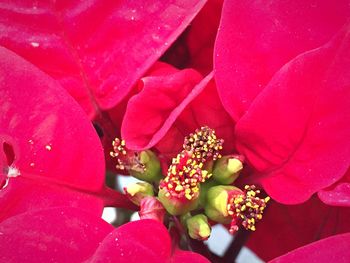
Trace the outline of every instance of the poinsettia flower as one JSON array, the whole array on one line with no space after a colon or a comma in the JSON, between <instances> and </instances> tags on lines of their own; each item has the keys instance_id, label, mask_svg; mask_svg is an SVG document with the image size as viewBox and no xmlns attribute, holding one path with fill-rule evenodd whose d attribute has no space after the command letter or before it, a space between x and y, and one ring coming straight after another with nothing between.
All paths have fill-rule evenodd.
<instances>
[{"instance_id":1,"label":"poinsettia flower","mask_svg":"<svg viewBox=\"0 0 350 263\"><path fill-rule=\"evenodd\" d=\"M11 217L0 223L0 261L5 262L17 262L21 261L30 262L144 262L210 262L203 257L195 253L172 248L171 239L165 227L160 223L154 220L140 220L115 228L98 217L77 208L60 207L24 213Z\"/></svg>"},{"instance_id":2,"label":"poinsettia flower","mask_svg":"<svg viewBox=\"0 0 350 263\"><path fill-rule=\"evenodd\" d=\"M109 109L117 105L130 91L135 83L175 40L188 25L205 3L205 0L177 1L172 0L162 1L142 1L144 2L123 1L104 3L95 0L81 1L60 1L52 2L28 0L24 1L3 3L0 9L1 25L0 44L19 54L59 81L80 104L91 118L99 114L101 110Z\"/></svg>"},{"instance_id":3,"label":"poinsettia flower","mask_svg":"<svg viewBox=\"0 0 350 263\"><path fill-rule=\"evenodd\" d=\"M350 133L349 126L346 122L350 115L346 106L349 104L348 81L348 47L349 42L347 25L343 28L349 14L348 5L343 6L341 1L335 5L322 2L312 6L304 1L290 5L273 1L268 9L260 3L243 3L232 1L225 4L216 50L215 76L221 100L233 119L239 121L235 132L230 135L236 139L239 152L247 157L249 165L244 173L246 180L262 183L270 194L279 202L288 203L298 203L306 200L318 190L321 200L324 192L329 202L340 204L337 200L342 200L345 206L347 198L340 199L334 195L345 193L347 184L331 185L337 180L343 184L349 177L343 177L349 166L349 147L346 135ZM151 133L145 142L133 140L137 147L151 147L147 143L155 138L159 141L162 139L170 144L176 138L180 136L170 132L167 139L161 125ZM302 241L294 239L279 251L278 255L313 241L311 234L304 237L300 233ZM180 131L185 130L188 122L178 126L173 118L183 113L178 113L164 122ZM160 100L158 114L147 115L147 121L151 123L158 117L163 116L164 100ZM307 208L299 211L300 220L306 220L308 212ZM267 209L267 214L277 218L281 215ZM266 236L273 226L269 223L269 228L263 229ZM260 241L255 246L260 246L261 250L266 249ZM259 24L255 21L261 16L263 23ZM314 213L315 217L323 217L322 213ZM240 26L233 27L233 18ZM288 179L278 178L277 173ZM250 26L253 32L249 31L245 26ZM267 180L276 180L273 185ZM280 226L285 228L286 220ZM261 41L252 41L256 37ZM262 40L268 36L266 43ZM127 121L128 113L123 121ZM246 176L250 172L254 176ZM261 32L256 35L254 30ZM132 111L137 112L136 106ZM296 176L288 178L291 174ZM252 15L254 19L248 18Z\"/></svg>"},{"instance_id":4,"label":"poinsettia flower","mask_svg":"<svg viewBox=\"0 0 350 263\"><path fill-rule=\"evenodd\" d=\"M213 75L211 73L203 79L201 75L196 71L192 69L178 70L165 64L160 64L154 72L140 80L140 92L129 100L122 126L122 137L127 143L128 148L135 150L147 149L154 147L162 154L171 158L177 155L181 150L183 142L185 136L202 126L208 126L216 130L217 136L225 140L224 148L232 149L233 145L233 140L232 136L234 126L232 121L221 105L214 82L212 80Z\"/></svg>"},{"instance_id":5,"label":"poinsettia flower","mask_svg":"<svg viewBox=\"0 0 350 263\"><path fill-rule=\"evenodd\" d=\"M327 238L308 245L297 249L271 261L271 263L279 263L298 262L302 263L317 262L335 262L345 263L349 261L350 256L350 252L348 247L350 240L350 233L345 233L347 234L338 235Z\"/></svg>"},{"instance_id":6,"label":"poinsettia flower","mask_svg":"<svg viewBox=\"0 0 350 263\"><path fill-rule=\"evenodd\" d=\"M335 4L327 1L318 1L312 4L307 1L297 1L292 4L281 1L274 1L267 5L255 2L226 1L224 6L220 30L216 44L215 76L221 100L233 119L237 119L235 134L238 152L244 155L253 169L251 180L262 184L269 195L280 203L292 204L304 202L313 194L339 181L350 167L350 142L347 137L350 133L349 117L350 91L349 66L350 24L344 24L350 16L350 8L347 1L340 1Z\"/></svg>"},{"instance_id":7,"label":"poinsettia flower","mask_svg":"<svg viewBox=\"0 0 350 263\"><path fill-rule=\"evenodd\" d=\"M169 47L185 29L205 4L205 0L178 1L170 0L160 2L151 0L145 1L141 4L131 1L123 1L104 3L94 0L82 1L61 1L51 2L27 0L2 4L0 8L0 22L2 29L0 33L0 44L19 54L58 81L79 103L93 121L104 145L107 169L115 171L114 166L109 160L110 145L114 138L120 135L120 126L128 98L133 94L133 86L138 80Z\"/></svg>"},{"instance_id":8,"label":"poinsettia flower","mask_svg":"<svg viewBox=\"0 0 350 263\"><path fill-rule=\"evenodd\" d=\"M100 219L102 208L106 205L129 208L134 207L124 195L106 188L104 184L104 168L102 147L90 121L76 102L57 82L31 64L5 48L0 48L0 102L2 114L0 121L1 162L0 201L0 261L49 262L83 261L94 262L135 262L142 259L154 262L172 262L185 261L208 262L206 259L194 253L173 249L170 237L166 229L161 223L154 220L143 220L125 225L117 229Z\"/></svg>"}]
</instances>

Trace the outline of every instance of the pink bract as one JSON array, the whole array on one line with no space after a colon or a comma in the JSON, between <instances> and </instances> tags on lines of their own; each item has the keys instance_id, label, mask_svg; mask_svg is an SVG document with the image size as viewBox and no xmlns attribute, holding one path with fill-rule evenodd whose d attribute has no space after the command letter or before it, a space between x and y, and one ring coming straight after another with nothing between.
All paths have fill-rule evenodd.
<instances>
[{"instance_id":1,"label":"pink bract","mask_svg":"<svg viewBox=\"0 0 350 263\"><path fill-rule=\"evenodd\" d=\"M298 55L312 49L317 48L330 40L341 28L350 16L350 7L347 0L340 0L335 3L331 1L309 1L299 0L291 2L281 1L272 1L267 4L259 1L234 1L225 1L215 48L215 56L214 67L216 71L215 77L218 87L220 97L225 108L236 121L246 112L255 98L266 86L277 71L285 64Z\"/></svg>"},{"instance_id":2,"label":"pink bract","mask_svg":"<svg viewBox=\"0 0 350 263\"><path fill-rule=\"evenodd\" d=\"M350 254L349 246L350 240L350 233L345 233L347 234L338 235L327 238L297 249L269 262L272 263L287 263L298 262L302 263L319 262L334 262L345 263L349 262Z\"/></svg>"},{"instance_id":3,"label":"pink bract","mask_svg":"<svg viewBox=\"0 0 350 263\"><path fill-rule=\"evenodd\" d=\"M339 34L325 45L313 50L303 53L285 65L277 72L269 83L254 101L246 113L237 124L235 131L238 149L256 170L256 177L263 185L268 194L277 201L290 204L303 202L316 192L331 185L342 178L348 169L350 162L350 142L348 138L350 131L350 124L348 120L350 116L350 70L350 49L350 24L347 24Z\"/></svg>"},{"instance_id":4,"label":"pink bract","mask_svg":"<svg viewBox=\"0 0 350 263\"><path fill-rule=\"evenodd\" d=\"M129 148L137 150L146 149L154 147L161 153L173 158L180 150L185 137L196 129L206 125L214 129L219 137L225 140L224 146L230 149L233 147L233 122L223 108L218 97L215 85L211 80L213 75L211 73L203 79L199 73L192 69L178 70L170 69L162 74L151 74L141 79L142 83L141 90L138 94L131 98L129 102L122 126L122 136L126 141Z\"/></svg>"},{"instance_id":5,"label":"pink bract","mask_svg":"<svg viewBox=\"0 0 350 263\"><path fill-rule=\"evenodd\" d=\"M154 220L142 220L126 224L116 229L101 219L79 209L60 207L21 214L10 218L0 223L0 260L4 262L58 262L161 262L209 262L205 258L197 254L172 248L170 237L165 227L160 223Z\"/></svg>"},{"instance_id":6,"label":"pink bract","mask_svg":"<svg viewBox=\"0 0 350 263\"><path fill-rule=\"evenodd\" d=\"M121 194L107 190L104 185L104 161L102 148L98 138L89 120L79 106L67 92L59 86L57 82L26 61L4 48L0 48L0 99L1 111L0 126L1 178L0 203L1 209L0 218L3 219L28 210L42 209L46 207L61 206L79 207L100 214L105 202L118 202L124 199L124 205L130 204ZM102 200L105 193L106 198L112 194L114 200Z\"/></svg>"},{"instance_id":7,"label":"pink bract","mask_svg":"<svg viewBox=\"0 0 350 263\"><path fill-rule=\"evenodd\" d=\"M177 1L172 0L162 1L144 1L140 2L126 1L117 1L104 2L93 0L86 1L59 1L55 2L33 1L24 1L10 2L2 4L0 9L1 25L0 44L17 53L31 62L60 82L79 103L92 118L99 114L102 109L110 109L119 103L129 92L134 84L163 53L188 25L204 4L205 0Z\"/></svg>"},{"instance_id":8,"label":"pink bract","mask_svg":"<svg viewBox=\"0 0 350 263\"><path fill-rule=\"evenodd\" d=\"M348 120L350 116L349 70L349 24L345 24L350 14L349 1L340 1L336 4L326 1L311 2L307 1L296 1L292 3L273 1L267 5L256 2L225 1L215 51L215 76L220 97L225 108L237 122L235 133L238 151L247 157L247 161L255 170L253 181L262 184L269 195L277 201L288 204L301 203L308 199L312 194L332 185L343 177L350 164L350 146L347 137L350 132ZM344 184L341 189L337 188L337 193L345 193Z\"/></svg>"},{"instance_id":9,"label":"pink bract","mask_svg":"<svg viewBox=\"0 0 350 263\"><path fill-rule=\"evenodd\" d=\"M350 207L350 170L348 170L348 171L344 177L339 181L327 188L319 191L318 194L319 198L325 203L329 205Z\"/></svg>"},{"instance_id":10,"label":"pink bract","mask_svg":"<svg viewBox=\"0 0 350 263\"><path fill-rule=\"evenodd\" d=\"M257 230L251 235L246 245L256 253L262 260L267 261L280 256L288 252L316 241L335 235L350 232L350 226L348 220L350 216L350 209L342 207L336 207L327 205L318 199L316 195L306 202L298 205L285 205L274 202L270 203L261 221L257 226Z\"/></svg>"}]
</instances>

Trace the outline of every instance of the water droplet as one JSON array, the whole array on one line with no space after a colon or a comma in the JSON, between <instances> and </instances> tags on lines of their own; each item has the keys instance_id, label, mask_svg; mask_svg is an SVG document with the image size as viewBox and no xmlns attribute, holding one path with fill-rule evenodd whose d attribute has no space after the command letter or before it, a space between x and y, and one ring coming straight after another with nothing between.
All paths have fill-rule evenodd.
<instances>
[{"instance_id":1,"label":"water droplet","mask_svg":"<svg viewBox=\"0 0 350 263\"><path fill-rule=\"evenodd\" d=\"M134 21L135 19L135 17L133 16L131 16L131 20Z\"/></svg>"},{"instance_id":2,"label":"water droplet","mask_svg":"<svg viewBox=\"0 0 350 263\"><path fill-rule=\"evenodd\" d=\"M29 142L28 143L31 145L35 144L34 143L32 139L31 139L27 141Z\"/></svg>"},{"instance_id":3,"label":"water droplet","mask_svg":"<svg viewBox=\"0 0 350 263\"><path fill-rule=\"evenodd\" d=\"M118 241L118 238L115 238L115 241Z\"/></svg>"},{"instance_id":4,"label":"water droplet","mask_svg":"<svg viewBox=\"0 0 350 263\"><path fill-rule=\"evenodd\" d=\"M31 44L30 42L31 46L36 48L40 46L41 45L37 42L31 42Z\"/></svg>"},{"instance_id":5,"label":"water droplet","mask_svg":"<svg viewBox=\"0 0 350 263\"><path fill-rule=\"evenodd\" d=\"M29 166L34 167L35 165L35 163L33 162L29 164L31 165Z\"/></svg>"},{"instance_id":6,"label":"water droplet","mask_svg":"<svg viewBox=\"0 0 350 263\"><path fill-rule=\"evenodd\" d=\"M8 168L7 177L10 178L14 178L20 175L21 175L21 174L18 168L14 167L15 166L11 166Z\"/></svg>"},{"instance_id":7,"label":"water droplet","mask_svg":"<svg viewBox=\"0 0 350 263\"><path fill-rule=\"evenodd\" d=\"M52 150L52 146L51 145L47 145L45 146L46 150L51 151Z\"/></svg>"}]
</instances>

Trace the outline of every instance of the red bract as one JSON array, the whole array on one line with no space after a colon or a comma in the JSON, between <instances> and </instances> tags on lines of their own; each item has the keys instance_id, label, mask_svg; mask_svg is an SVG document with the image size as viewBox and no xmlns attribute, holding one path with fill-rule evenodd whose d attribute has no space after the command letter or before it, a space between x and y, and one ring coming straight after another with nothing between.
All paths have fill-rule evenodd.
<instances>
[{"instance_id":1,"label":"red bract","mask_svg":"<svg viewBox=\"0 0 350 263\"><path fill-rule=\"evenodd\" d=\"M205 3L205 0L177 1L172 0L164 1L145 1L141 2L125 1L115 1L105 2L91 0L87 1L58 1L54 2L36 1L20 1L1 4L0 12L1 22L0 44L16 52L59 81L80 104L92 118L102 109L110 109L119 103L128 93L136 82L161 55L186 27Z\"/></svg>"},{"instance_id":2,"label":"red bract","mask_svg":"<svg viewBox=\"0 0 350 263\"><path fill-rule=\"evenodd\" d=\"M163 72L159 73L152 73L148 76L141 79L142 90L136 95L130 99L122 126L122 137L126 140L128 148L138 150L150 148L155 146L161 153L173 158L180 151L185 136L200 127L206 125L214 129L217 133L218 137L225 139L225 145L232 150L233 140L231 136L233 133L233 124L230 118L222 107L218 97L215 85L211 82L212 74L202 79L199 73L191 69L187 69L180 71L171 68L163 67Z\"/></svg>"},{"instance_id":3,"label":"red bract","mask_svg":"<svg viewBox=\"0 0 350 263\"><path fill-rule=\"evenodd\" d=\"M229 1L224 8L220 33L216 45L216 78L221 99L233 118L238 119L235 133L239 152L247 157L248 162L255 168L254 180L262 183L268 194L277 201L288 204L304 202L314 193L331 185L342 178L349 167L350 159L350 142L348 138L350 127L348 120L350 116L350 73L349 69L350 25L346 25L339 31L348 15L349 6L340 1L336 4L319 1L315 7L306 1L299 1L293 4L276 1L267 6L263 6ZM259 20L248 28L250 15Z\"/></svg>"},{"instance_id":4,"label":"red bract","mask_svg":"<svg viewBox=\"0 0 350 263\"><path fill-rule=\"evenodd\" d=\"M316 241L333 235L350 232L350 227L348 219L350 216L350 209L346 208L328 206L324 204L315 195L309 200L302 204L290 206L279 204L275 202L270 203L262 220L257 225L257 230L250 237L246 245L253 250L260 258L267 261L284 254L290 251Z\"/></svg>"},{"instance_id":5,"label":"red bract","mask_svg":"<svg viewBox=\"0 0 350 263\"><path fill-rule=\"evenodd\" d=\"M272 263L287 263L298 262L302 263L319 262L334 262L345 263L349 262L350 254L349 246L350 240L350 233L338 235L325 239L316 242L308 245L304 247L299 248L269 262Z\"/></svg>"},{"instance_id":6,"label":"red bract","mask_svg":"<svg viewBox=\"0 0 350 263\"><path fill-rule=\"evenodd\" d=\"M215 49L215 58L216 80L218 86L219 94L225 108L236 121L245 113L254 99L265 87L280 68L296 56L311 49L317 48L325 43L337 33L350 16L350 7L347 0L340 0L335 3L331 1L309 1L299 0L291 2L273 0L268 4L257 1L234 1L225 1Z\"/></svg>"},{"instance_id":7,"label":"red bract","mask_svg":"<svg viewBox=\"0 0 350 263\"><path fill-rule=\"evenodd\" d=\"M10 218L0 223L0 261L5 262L68 262L166 262L205 262L209 261L197 254L176 249L172 250L170 237L165 227L160 223L154 220L142 220L126 224L116 229L101 219L81 210L67 207L57 208L25 213Z\"/></svg>"},{"instance_id":8,"label":"red bract","mask_svg":"<svg viewBox=\"0 0 350 263\"><path fill-rule=\"evenodd\" d=\"M330 205L341 206L350 206L350 169L343 178L333 185L323 190L320 190L318 193L319 198L325 203Z\"/></svg>"},{"instance_id":9,"label":"red bract","mask_svg":"<svg viewBox=\"0 0 350 263\"><path fill-rule=\"evenodd\" d=\"M188 67L194 68L199 71L203 74L207 74L211 72L213 67L213 54L214 44L220 20L220 16L223 4L223 0L209 0L193 21L189 29L186 43L188 47L190 60L187 66Z\"/></svg>"},{"instance_id":10,"label":"red bract","mask_svg":"<svg viewBox=\"0 0 350 263\"><path fill-rule=\"evenodd\" d=\"M107 236L103 241L89 262L160 262L182 262L186 263L199 262L209 262L207 259L195 253L181 250L175 247L173 249L169 234L164 226L158 222L154 220L145 219L140 221L132 222L124 225L118 228Z\"/></svg>"},{"instance_id":11,"label":"red bract","mask_svg":"<svg viewBox=\"0 0 350 263\"><path fill-rule=\"evenodd\" d=\"M91 262L136 262L140 260L155 262L175 262L179 257L186 262L193 259L197 262L208 262L204 258L196 254L172 248L169 234L162 224L153 220L144 220L128 224L116 229L99 218L104 205L112 204L121 207L133 208L133 205L121 194L104 187L104 170L102 149L91 123L78 105L57 82L31 64L4 48L0 48L0 98L2 115L0 121L1 162L0 201L0 262L16 261L35 262L65 262L69 261L80 262L87 260Z\"/></svg>"},{"instance_id":12,"label":"red bract","mask_svg":"<svg viewBox=\"0 0 350 263\"><path fill-rule=\"evenodd\" d=\"M103 198L105 193L107 199L110 194L104 185L104 162L102 148L94 130L86 116L73 99L60 87L58 83L32 65L8 50L0 48L0 71L1 79L0 86L1 116L0 120L1 172L0 193L1 219L29 210L57 206L70 206L77 207L97 213L101 212L104 203ZM106 202L120 202L123 206L128 204L123 195L116 192L112 195L115 200L104 200Z\"/></svg>"},{"instance_id":13,"label":"red bract","mask_svg":"<svg viewBox=\"0 0 350 263\"><path fill-rule=\"evenodd\" d=\"M208 0L206 3L191 23L187 30L180 36L172 46L164 55L161 60L171 64L179 68L193 68L205 75L211 72L213 67L213 54L214 44L220 19L220 17L223 1L221 0Z\"/></svg>"}]
</instances>

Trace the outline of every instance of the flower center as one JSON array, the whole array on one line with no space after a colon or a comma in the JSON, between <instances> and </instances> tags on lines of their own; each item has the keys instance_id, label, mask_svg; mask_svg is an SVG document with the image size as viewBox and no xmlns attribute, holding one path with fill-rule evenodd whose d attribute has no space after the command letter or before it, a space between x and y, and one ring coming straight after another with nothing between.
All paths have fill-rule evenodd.
<instances>
[{"instance_id":1,"label":"flower center","mask_svg":"<svg viewBox=\"0 0 350 263\"><path fill-rule=\"evenodd\" d=\"M237 225L241 224L245 229L255 231L256 229L255 222L262 219L262 215L267 203L270 199L270 197L260 198L256 196L260 194L260 190L257 190L254 185L246 185L243 193L241 194L235 194L230 197L227 206L228 212L233 218L229 232L234 233L238 230L239 226Z\"/></svg>"},{"instance_id":2,"label":"flower center","mask_svg":"<svg viewBox=\"0 0 350 263\"><path fill-rule=\"evenodd\" d=\"M222 150L223 139L218 139L216 135L214 130L206 126L196 130L196 131L185 138L183 146L183 150L192 151L196 159L202 162L204 162L210 159L215 160L221 158L220 150Z\"/></svg>"},{"instance_id":3,"label":"flower center","mask_svg":"<svg viewBox=\"0 0 350 263\"><path fill-rule=\"evenodd\" d=\"M179 198L184 197L189 200L193 199L197 195L199 194L199 189L200 183L203 183L213 175L203 168L204 163L210 160L215 160L221 157L219 152L222 148L223 140L216 137L215 131L207 127L203 127L197 130L185 138L182 152L178 154L176 158L173 158L172 163L168 170L166 178L160 183L160 189L167 189L166 197L175 196Z\"/></svg>"},{"instance_id":4,"label":"flower center","mask_svg":"<svg viewBox=\"0 0 350 263\"><path fill-rule=\"evenodd\" d=\"M184 197L190 201L199 191L199 183L202 183L212 176L206 170L202 170L203 164L192 157L195 155L190 151L186 151L184 150L173 159L171 165L168 170L167 177L160 183L160 188L166 188L168 191L166 196L170 196Z\"/></svg>"},{"instance_id":5,"label":"flower center","mask_svg":"<svg viewBox=\"0 0 350 263\"><path fill-rule=\"evenodd\" d=\"M110 156L117 159L116 169L121 170L131 170L143 173L146 170L145 165L141 163L138 153L127 149L125 141L118 138L115 138L112 144L113 146L113 151L110 152Z\"/></svg>"}]
</instances>

